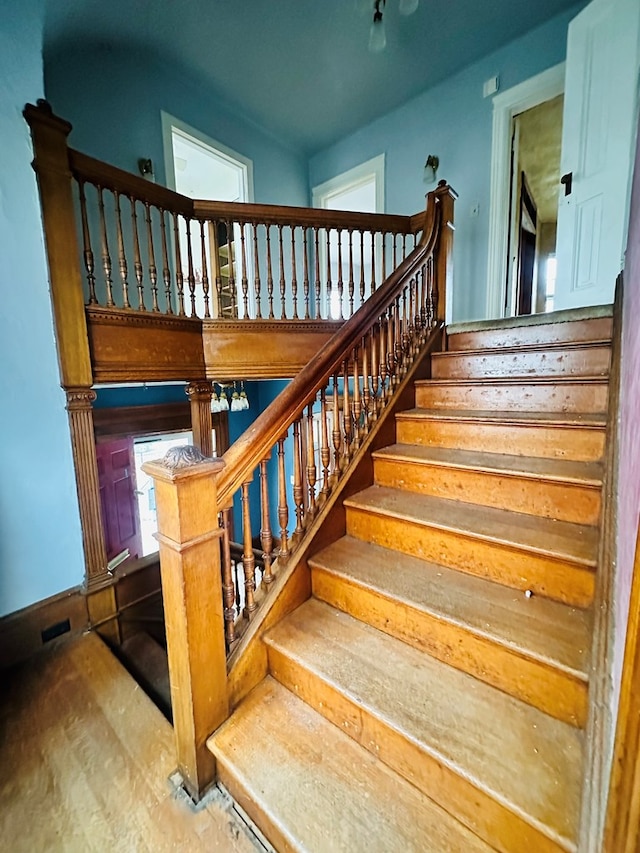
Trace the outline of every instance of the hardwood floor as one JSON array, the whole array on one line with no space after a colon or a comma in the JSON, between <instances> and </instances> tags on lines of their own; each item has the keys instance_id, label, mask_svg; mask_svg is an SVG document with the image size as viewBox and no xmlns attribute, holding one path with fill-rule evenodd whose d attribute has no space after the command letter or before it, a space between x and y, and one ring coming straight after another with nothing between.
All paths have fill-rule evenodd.
<instances>
[{"instance_id":1,"label":"hardwood floor","mask_svg":"<svg viewBox=\"0 0 640 853\"><path fill-rule=\"evenodd\" d=\"M225 853L254 853L265 848L256 845L226 798L218 790L196 811L168 780L175 767L173 731L166 719L97 636L91 634L51 647L19 668L3 674L0 696L0 835L4 851L118 851L219 850Z\"/></svg>"}]
</instances>

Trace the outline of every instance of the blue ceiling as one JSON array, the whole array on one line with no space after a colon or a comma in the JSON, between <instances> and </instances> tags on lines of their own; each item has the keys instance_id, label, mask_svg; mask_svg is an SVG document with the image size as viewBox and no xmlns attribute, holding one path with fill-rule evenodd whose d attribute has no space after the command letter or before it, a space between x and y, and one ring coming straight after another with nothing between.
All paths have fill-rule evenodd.
<instances>
[{"instance_id":1,"label":"blue ceiling","mask_svg":"<svg viewBox=\"0 0 640 853\"><path fill-rule=\"evenodd\" d=\"M230 106L306 155L319 150L575 4L576 0L421 0L416 14L405 19L398 14L398 0L387 0L384 16L387 29L387 50L373 55L367 49L373 0L171 0L46 0L44 44L45 58L51 58L70 45L124 46L151 51L201 80Z\"/></svg>"}]
</instances>

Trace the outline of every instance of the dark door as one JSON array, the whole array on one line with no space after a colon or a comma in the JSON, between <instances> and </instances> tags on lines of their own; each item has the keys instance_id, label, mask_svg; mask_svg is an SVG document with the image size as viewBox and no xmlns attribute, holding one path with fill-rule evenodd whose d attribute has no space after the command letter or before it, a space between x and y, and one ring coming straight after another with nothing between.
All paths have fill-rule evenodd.
<instances>
[{"instance_id":1,"label":"dark door","mask_svg":"<svg viewBox=\"0 0 640 853\"><path fill-rule=\"evenodd\" d=\"M142 548L136 492L135 463L133 438L123 438L112 441L97 444L96 448L98 465L99 483L107 556L109 560L128 548L132 559L142 555Z\"/></svg>"}]
</instances>

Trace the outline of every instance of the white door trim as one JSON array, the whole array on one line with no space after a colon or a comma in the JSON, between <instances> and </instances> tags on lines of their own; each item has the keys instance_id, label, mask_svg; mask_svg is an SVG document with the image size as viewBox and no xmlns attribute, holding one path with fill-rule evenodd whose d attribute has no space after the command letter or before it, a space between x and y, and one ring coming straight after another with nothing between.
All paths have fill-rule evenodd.
<instances>
[{"instance_id":1,"label":"white door trim","mask_svg":"<svg viewBox=\"0 0 640 853\"><path fill-rule=\"evenodd\" d=\"M512 121L516 115L562 94L564 90L565 66L563 62L494 97L492 158L491 165L491 183L487 280L486 318L491 319L504 317L505 312L507 260L509 194Z\"/></svg>"},{"instance_id":2,"label":"white door trim","mask_svg":"<svg viewBox=\"0 0 640 853\"><path fill-rule=\"evenodd\" d=\"M376 196L375 203L376 213L383 213L385 209L385 194L384 189L385 179L385 154L381 154L312 188L312 206L318 208L329 207L327 203L332 195L341 193L369 181L372 177L375 178Z\"/></svg>"}]
</instances>

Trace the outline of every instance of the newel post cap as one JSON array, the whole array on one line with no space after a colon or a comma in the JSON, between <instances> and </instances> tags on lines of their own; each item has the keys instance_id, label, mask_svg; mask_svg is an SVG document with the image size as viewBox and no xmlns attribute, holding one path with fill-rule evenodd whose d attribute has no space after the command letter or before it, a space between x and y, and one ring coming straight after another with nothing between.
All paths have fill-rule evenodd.
<instances>
[{"instance_id":1,"label":"newel post cap","mask_svg":"<svg viewBox=\"0 0 640 853\"><path fill-rule=\"evenodd\" d=\"M187 445L170 449L163 459L143 463L142 470L155 479L173 483L184 480L204 477L219 473L226 466L222 458L213 458L204 456L198 448L192 445Z\"/></svg>"}]
</instances>

